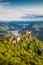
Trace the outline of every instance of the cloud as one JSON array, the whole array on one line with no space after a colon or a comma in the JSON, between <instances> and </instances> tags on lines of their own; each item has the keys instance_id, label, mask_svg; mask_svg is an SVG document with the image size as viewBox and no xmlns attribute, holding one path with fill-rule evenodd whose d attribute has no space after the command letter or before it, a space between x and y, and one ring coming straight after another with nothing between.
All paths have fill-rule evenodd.
<instances>
[{"instance_id":1,"label":"cloud","mask_svg":"<svg viewBox=\"0 0 43 65\"><path fill-rule=\"evenodd\" d=\"M2 4L3 7L7 7L11 5L11 3L9 2L1 2L0 0L0 7Z\"/></svg>"},{"instance_id":2,"label":"cloud","mask_svg":"<svg viewBox=\"0 0 43 65\"><path fill-rule=\"evenodd\" d=\"M43 21L43 14L26 14L20 17L20 18L24 20L33 21Z\"/></svg>"},{"instance_id":3,"label":"cloud","mask_svg":"<svg viewBox=\"0 0 43 65\"><path fill-rule=\"evenodd\" d=\"M26 21L39 20L43 20L43 9L42 8L40 9L36 8L38 9L35 9L31 8L31 9L27 7L19 7L21 6L17 7L15 6L12 8L10 3L8 2L5 3L5 2L1 3L0 4L0 20L9 20L7 21L11 20L15 20L19 21L17 20L22 21ZM2 0L0 0L0 1L1 1Z\"/></svg>"},{"instance_id":4,"label":"cloud","mask_svg":"<svg viewBox=\"0 0 43 65\"><path fill-rule=\"evenodd\" d=\"M27 14L23 16L20 17L23 19L34 19L43 18L43 15L37 14Z\"/></svg>"}]
</instances>

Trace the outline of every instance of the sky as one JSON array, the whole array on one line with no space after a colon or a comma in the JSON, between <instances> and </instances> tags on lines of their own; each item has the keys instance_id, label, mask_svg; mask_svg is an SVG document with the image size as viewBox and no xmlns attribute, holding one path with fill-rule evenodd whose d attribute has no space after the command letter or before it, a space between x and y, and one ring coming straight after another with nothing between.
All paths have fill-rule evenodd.
<instances>
[{"instance_id":1,"label":"sky","mask_svg":"<svg viewBox=\"0 0 43 65\"><path fill-rule=\"evenodd\" d=\"M0 0L0 20L10 21L8 20L12 21L10 20L23 21L43 21L43 0Z\"/></svg>"}]
</instances>

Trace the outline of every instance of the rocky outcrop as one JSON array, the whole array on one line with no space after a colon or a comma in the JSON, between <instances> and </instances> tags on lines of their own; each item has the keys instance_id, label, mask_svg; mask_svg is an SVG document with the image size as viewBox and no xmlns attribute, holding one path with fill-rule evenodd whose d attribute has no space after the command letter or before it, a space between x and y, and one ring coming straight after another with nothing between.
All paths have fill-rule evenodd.
<instances>
[{"instance_id":1,"label":"rocky outcrop","mask_svg":"<svg viewBox=\"0 0 43 65\"><path fill-rule=\"evenodd\" d=\"M11 35L7 35L5 38L6 40L12 42L16 43L20 41L21 40L23 40L26 36L26 40L29 39L33 38L31 36L31 31L25 30L27 31L25 31L19 36Z\"/></svg>"}]
</instances>

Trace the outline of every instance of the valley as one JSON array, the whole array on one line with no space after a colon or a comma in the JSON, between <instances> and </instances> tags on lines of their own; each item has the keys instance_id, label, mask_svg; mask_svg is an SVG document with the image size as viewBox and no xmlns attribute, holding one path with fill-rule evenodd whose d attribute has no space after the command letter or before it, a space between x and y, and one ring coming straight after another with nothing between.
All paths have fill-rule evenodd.
<instances>
[{"instance_id":1,"label":"valley","mask_svg":"<svg viewBox=\"0 0 43 65\"><path fill-rule=\"evenodd\" d=\"M43 23L28 23L28 25L24 25L27 24L22 22L21 25L19 21L19 24L14 22L5 23L4 21L4 23L0 23L0 35L4 33L13 33L17 35L21 34L22 32L28 30L28 31L32 31L32 35L42 41L43 41ZM16 31L16 32L15 33L15 31Z\"/></svg>"}]
</instances>

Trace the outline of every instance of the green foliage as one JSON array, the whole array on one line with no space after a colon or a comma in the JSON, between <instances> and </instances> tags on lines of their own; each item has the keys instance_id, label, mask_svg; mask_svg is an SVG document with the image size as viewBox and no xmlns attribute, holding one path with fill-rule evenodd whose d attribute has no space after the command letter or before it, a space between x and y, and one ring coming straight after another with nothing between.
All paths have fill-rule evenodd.
<instances>
[{"instance_id":1,"label":"green foliage","mask_svg":"<svg viewBox=\"0 0 43 65\"><path fill-rule=\"evenodd\" d=\"M0 40L0 65L43 65L43 42L40 41L35 38L29 39L27 41L25 40L26 38L22 41L19 41L18 44L17 42L15 46L12 40L12 42L9 42L5 40Z\"/></svg>"}]
</instances>

